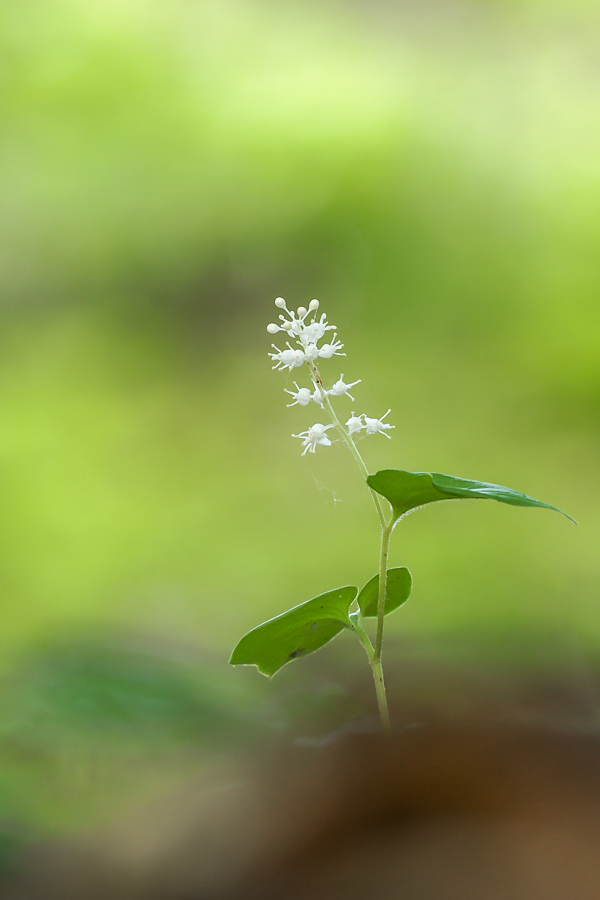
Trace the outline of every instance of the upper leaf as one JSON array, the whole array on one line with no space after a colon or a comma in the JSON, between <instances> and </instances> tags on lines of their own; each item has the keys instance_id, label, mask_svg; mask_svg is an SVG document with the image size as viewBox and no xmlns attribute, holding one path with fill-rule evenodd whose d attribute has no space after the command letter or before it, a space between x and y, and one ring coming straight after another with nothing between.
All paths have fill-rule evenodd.
<instances>
[{"instance_id":1,"label":"upper leaf","mask_svg":"<svg viewBox=\"0 0 600 900\"><path fill-rule=\"evenodd\" d=\"M388 615L407 601L410 595L412 586L412 577L410 571L405 567L388 569L386 581L386 595L384 611L384 615ZM363 587L357 598L362 616L367 617L373 617L377 616L379 577L378 573Z\"/></svg>"},{"instance_id":2,"label":"upper leaf","mask_svg":"<svg viewBox=\"0 0 600 900\"><path fill-rule=\"evenodd\" d=\"M359 592L356 586L346 586L320 595L297 606L267 621L248 632L237 644L230 659L231 665L255 665L262 674L270 677L291 660L310 654L331 640L345 627L352 627L347 611Z\"/></svg>"},{"instance_id":3,"label":"upper leaf","mask_svg":"<svg viewBox=\"0 0 600 900\"><path fill-rule=\"evenodd\" d=\"M451 499L492 499L512 505L542 507L555 510L575 522L570 516L556 507L542 502L522 493L503 486L436 473L415 473L394 469L387 469L368 476L367 482L371 488L388 499L394 509L394 516L398 518L410 510L432 502Z\"/></svg>"}]
</instances>

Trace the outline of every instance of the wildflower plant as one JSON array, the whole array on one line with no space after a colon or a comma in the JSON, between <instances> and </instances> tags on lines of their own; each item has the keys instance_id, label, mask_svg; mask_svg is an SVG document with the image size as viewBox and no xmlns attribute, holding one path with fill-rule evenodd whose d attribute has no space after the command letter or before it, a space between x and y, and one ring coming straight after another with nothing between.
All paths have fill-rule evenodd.
<instances>
[{"instance_id":1,"label":"wildflower plant","mask_svg":"<svg viewBox=\"0 0 600 900\"><path fill-rule=\"evenodd\" d=\"M301 440L301 456L332 445L332 435L337 433L356 461L372 498L380 524L381 535L378 572L360 589L356 586L345 586L325 592L271 619L248 632L237 644L230 659L231 665L254 665L269 678L290 661L308 655L326 644L345 628L354 633L364 648L373 674L382 729L389 733L390 723L382 665L382 647L385 617L406 603L411 593L412 577L407 567L388 568L388 554L391 535L398 522L412 510L433 502L455 499L490 499L517 506L542 507L567 515L557 508L517 491L499 485L436 473L410 472L399 469L386 469L370 473L357 447L356 438L378 434L390 439L394 425L386 421L390 408L379 418L353 413L343 424L331 402L345 396L355 401L351 392L361 381L344 382L344 373L328 388L320 370L322 361L345 355L335 327L329 324L325 314L318 315L319 301L313 299L308 306L289 311L284 298L276 298L275 305L280 309L279 322L267 325L268 334L282 334L283 350L273 342L270 354L274 370L288 372L304 368L310 384L302 387L294 380L294 390L284 389L293 400L287 406L318 407L319 420L292 437ZM377 619L374 643L365 629L364 619Z\"/></svg>"}]
</instances>

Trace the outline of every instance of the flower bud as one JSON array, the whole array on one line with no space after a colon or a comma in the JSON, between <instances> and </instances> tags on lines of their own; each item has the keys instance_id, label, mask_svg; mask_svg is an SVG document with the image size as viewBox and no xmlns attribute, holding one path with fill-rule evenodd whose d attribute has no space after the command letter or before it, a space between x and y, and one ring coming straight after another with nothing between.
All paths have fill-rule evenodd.
<instances>
[{"instance_id":1,"label":"flower bud","mask_svg":"<svg viewBox=\"0 0 600 900\"><path fill-rule=\"evenodd\" d=\"M275 299L275 305L279 308L286 308L286 302L283 297L279 297Z\"/></svg>"},{"instance_id":2,"label":"flower bud","mask_svg":"<svg viewBox=\"0 0 600 900\"><path fill-rule=\"evenodd\" d=\"M306 308L301 306L302 307L298 307L297 312L298 316L301 317L305 316L307 314L307 310Z\"/></svg>"},{"instance_id":3,"label":"flower bud","mask_svg":"<svg viewBox=\"0 0 600 900\"><path fill-rule=\"evenodd\" d=\"M319 301L316 299L312 299L309 305L309 311L313 311L317 310L319 306Z\"/></svg>"},{"instance_id":4,"label":"flower bud","mask_svg":"<svg viewBox=\"0 0 600 900\"><path fill-rule=\"evenodd\" d=\"M274 323L270 323L267 327L267 331L271 334L275 334L280 331L280 327L276 324Z\"/></svg>"}]
</instances>

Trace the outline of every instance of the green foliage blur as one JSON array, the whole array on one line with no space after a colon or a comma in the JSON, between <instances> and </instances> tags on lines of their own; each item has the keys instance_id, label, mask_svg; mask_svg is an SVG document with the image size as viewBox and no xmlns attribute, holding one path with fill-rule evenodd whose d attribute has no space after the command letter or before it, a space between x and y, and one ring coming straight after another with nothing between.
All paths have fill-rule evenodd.
<instances>
[{"instance_id":1,"label":"green foliage blur","mask_svg":"<svg viewBox=\"0 0 600 900\"><path fill-rule=\"evenodd\" d=\"M331 378L361 379L355 404L340 400L341 410L379 416L392 407L393 441L377 435L361 444L369 467L435 471L508 485L562 508L579 520L578 529L554 514L487 503L437 504L408 518L395 532L391 564L411 567L413 596L386 624L391 636L468 635L511 656L523 635L547 636L559 655L576 643L591 659L600 651L598 458L600 430L600 101L597 59L600 13L592 2L436 2L208 0L2 0L1 19L0 238L0 517L1 659L5 675L4 760L8 814L59 826L71 813L31 784L48 784L46 759L78 758L76 748L114 744L116 733L155 747L153 734L170 735L176 747L219 729L215 723L257 703L259 674L227 668L230 649L248 628L325 590L370 580L377 568L378 528L372 504L350 456L338 445L303 459L292 435L312 425L310 410L285 405L293 378L271 372L267 353L278 294L295 307L317 297L340 332L348 356L325 364ZM111 663L126 635L146 640L143 660L129 649ZM72 765L60 763L56 797ZM189 675L189 657L210 673ZM185 664L169 649L186 646Z\"/></svg>"}]
</instances>

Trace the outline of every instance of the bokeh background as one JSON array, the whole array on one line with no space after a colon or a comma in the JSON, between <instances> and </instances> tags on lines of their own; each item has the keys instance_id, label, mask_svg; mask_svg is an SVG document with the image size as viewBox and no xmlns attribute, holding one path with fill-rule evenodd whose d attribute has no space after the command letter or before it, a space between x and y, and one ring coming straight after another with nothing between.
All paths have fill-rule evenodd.
<instances>
[{"instance_id":1,"label":"bokeh background","mask_svg":"<svg viewBox=\"0 0 600 900\"><path fill-rule=\"evenodd\" d=\"M109 817L139 791L165 790L205 753L220 753L242 734L285 730L310 708L335 709L336 722L364 713L346 691L344 678L355 665L371 705L369 674L359 650L342 635L311 669L307 659L268 683L254 671L228 668L229 651L246 629L324 590L369 579L377 566L377 521L352 460L339 445L304 458L291 434L308 428L315 412L284 406L292 378L272 371L267 356L276 295L295 307L318 297L345 344L348 357L325 364L330 378L362 379L355 404L339 400L343 412L392 413L393 441L375 435L362 443L368 466L444 472L509 485L569 511L579 528L550 512L483 503L441 504L416 512L396 532L391 562L412 568L415 592L406 607L389 620L390 648L451 647L450 654L498 659L516 668L552 659L556 665L593 668L599 655L600 217L600 14L597 3L573 0L307 2L303 0L2 0L1 18L0 237L0 624L0 856L9 870L18 847L47 833L73 832Z\"/></svg>"}]
</instances>

